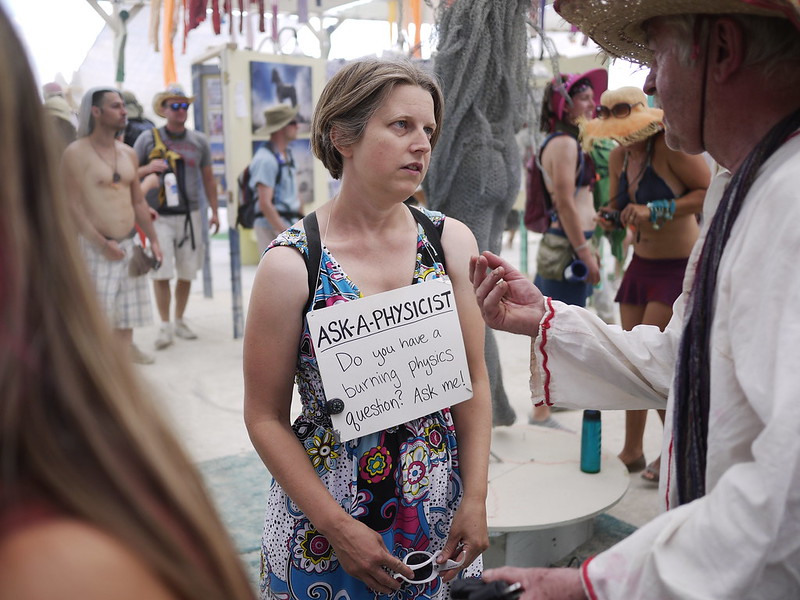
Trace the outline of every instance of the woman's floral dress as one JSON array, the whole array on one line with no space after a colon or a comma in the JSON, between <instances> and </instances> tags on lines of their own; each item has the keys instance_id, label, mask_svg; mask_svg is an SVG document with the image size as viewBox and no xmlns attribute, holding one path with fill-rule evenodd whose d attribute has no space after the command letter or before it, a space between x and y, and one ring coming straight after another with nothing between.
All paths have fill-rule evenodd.
<instances>
[{"instance_id":1,"label":"woman's floral dress","mask_svg":"<svg viewBox=\"0 0 800 600\"><path fill-rule=\"evenodd\" d=\"M412 550L437 551L444 546L455 511L463 494L459 471L455 430L450 410L446 409L386 430L341 443L333 433L330 418L323 409L325 398L308 328L306 323L298 354L296 381L302 402L302 412L293 425L296 435L305 448L311 463L331 494L347 512L379 533L392 553L401 558ZM273 479L269 497L262 540L261 581L261 598L325 600L370 599L381 596L342 569L331 545ZM362 294L323 245L319 279L314 300L314 309L360 298ZM445 271L419 225L414 283L443 276ZM448 587L438 578L427 584L407 584L391 597L397 599L448 598ZM306 232L292 227L280 235L270 246L288 246L296 248L308 259ZM479 559L462 572L462 576L479 576L483 563ZM443 214L425 210L426 214L441 232L444 222Z\"/></svg>"}]
</instances>

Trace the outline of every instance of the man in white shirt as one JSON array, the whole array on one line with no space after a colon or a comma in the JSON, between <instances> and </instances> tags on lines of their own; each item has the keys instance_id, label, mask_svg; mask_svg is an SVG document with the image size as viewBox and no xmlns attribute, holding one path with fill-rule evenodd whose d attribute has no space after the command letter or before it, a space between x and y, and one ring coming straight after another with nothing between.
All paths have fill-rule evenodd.
<instances>
[{"instance_id":1,"label":"man in white shirt","mask_svg":"<svg viewBox=\"0 0 800 600\"><path fill-rule=\"evenodd\" d=\"M800 168L800 6L793 0L697 0L692 3L660 0L556 0L556 9L614 56L624 56L651 66L644 90L657 96L665 112L667 143L689 154L707 151L728 172L716 178L706 196L704 227L688 265L682 296L675 302L673 319L665 331L642 325L627 333L604 323L586 311L544 298L529 281L502 259L487 253L472 260L472 276L483 317L491 327L532 336L531 383L534 394L558 405L577 406L591 398L591 408L667 408L660 491L667 511L620 543L575 569L501 569L486 571L484 579L523 583L523 599L736 598L780 599L800 597L800 365L796 348L800 327L800 280L795 263L800 251L800 197L796 178Z\"/></svg>"}]
</instances>

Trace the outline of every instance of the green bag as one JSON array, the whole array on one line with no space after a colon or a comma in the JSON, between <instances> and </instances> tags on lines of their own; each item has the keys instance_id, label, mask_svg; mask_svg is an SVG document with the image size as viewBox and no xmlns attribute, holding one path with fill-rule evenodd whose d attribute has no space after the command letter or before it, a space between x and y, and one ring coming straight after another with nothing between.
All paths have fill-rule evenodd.
<instances>
[{"instance_id":1,"label":"green bag","mask_svg":"<svg viewBox=\"0 0 800 600\"><path fill-rule=\"evenodd\" d=\"M564 281L564 271L567 267L575 258L573 250L569 240L565 237L550 233L546 233L542 236L537 255L537 274L543 278L560 281Z\"/></svg>"}]
</instances>

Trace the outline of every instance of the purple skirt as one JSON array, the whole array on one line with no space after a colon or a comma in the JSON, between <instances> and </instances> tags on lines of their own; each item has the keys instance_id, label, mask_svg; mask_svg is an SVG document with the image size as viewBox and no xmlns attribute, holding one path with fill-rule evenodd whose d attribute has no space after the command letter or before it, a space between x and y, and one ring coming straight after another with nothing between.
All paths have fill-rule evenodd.
<instances>
[{"instance_id":1,"label":"purple skirt","mask_svg":"<svg viewBox=\"0 0 800 600\"><path fill-rule=\"evenodd\" d=\"M659 302L671 306L680 294L682 290L682 284L688 258L670 259L647 259L634 255L626 271L615 299L618 303L633 305L645 305L651 302Z\"/></svg>"}]
</instances>

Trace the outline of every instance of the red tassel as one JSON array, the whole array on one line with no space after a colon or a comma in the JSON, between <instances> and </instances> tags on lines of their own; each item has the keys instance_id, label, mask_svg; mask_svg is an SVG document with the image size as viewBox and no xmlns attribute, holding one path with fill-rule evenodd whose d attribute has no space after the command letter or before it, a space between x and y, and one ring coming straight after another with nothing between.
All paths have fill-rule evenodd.
<instances>
[{"instance_id":1,"label":"red tassel","mask_svg":"<svg viewBox=\"0 0 800 600\"><path fill-rule=\"evenodd\" d=\"M258 0L259 14L259 31L263 33L267 30L265 30L265 19L264 15L265 11L265 0Z\"/></svg>"},{"instance_id":2,"label":"red tassel","mask_svg":"<svg viewBox=\"0 0 800 600\"><path fill-rule=\"evenodd\" d=\"M214 33L218 35L221 33L221 18L219 10L219 0L211 0L212 18L212 22Z\"/></svg>"}]
</instances>

